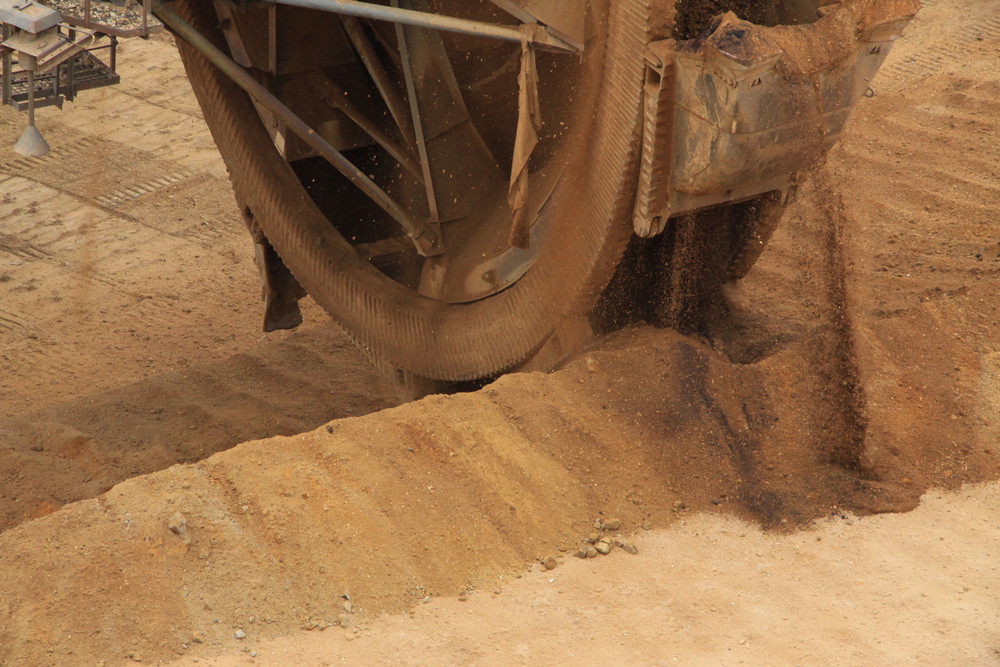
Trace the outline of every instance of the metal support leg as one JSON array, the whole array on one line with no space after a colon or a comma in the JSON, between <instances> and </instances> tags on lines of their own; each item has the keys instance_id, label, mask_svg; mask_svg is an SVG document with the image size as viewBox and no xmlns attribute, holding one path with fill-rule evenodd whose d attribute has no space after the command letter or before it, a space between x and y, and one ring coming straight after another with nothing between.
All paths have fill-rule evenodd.
<instances>
[{"instance_id":1,"label":"metal support leg","mask_svg":"<svg viewBox=\"0 0 1000 667\"><path fill-rule=\"evenodd\" d=\"M0 83L2 99L2 105L10 105L12 101L12 53L5 53L2 58L2 83ZM2 30L2 39L5 41L11 37L12 28L4 23Z\"/></svg>"},{"instance_id":2,"label":"metal support leg","mask_svg":"<svg viewBox=\"0 0 1000 667\"><path fill-rule=\"evenodd\" d=\"M30 66L27 70L28 102L28 126L23 133L14 148L15 152L26 157L40 157L49 152L49 146L35 125L35 76L35 59L30 57L30 62L23 63ZM22 61L27 57L22 53L18 58Z\"/></svg>"}]
</instances>

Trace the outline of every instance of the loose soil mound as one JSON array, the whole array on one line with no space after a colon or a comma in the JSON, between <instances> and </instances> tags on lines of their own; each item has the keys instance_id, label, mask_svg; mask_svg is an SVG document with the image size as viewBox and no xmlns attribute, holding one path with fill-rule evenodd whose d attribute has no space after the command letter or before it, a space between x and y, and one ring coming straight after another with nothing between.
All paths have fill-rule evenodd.
<instances>
[{"instance_id":1,"label":"loose soil mound","mask_svg":"<svg viewBox=\"0 0 1000 667\"><path fill-rule=\"evenodd\" d=\"M835 462L837 413L824 409L825 379L813 373L809 361L820 355L796 345L751 365L734 364L702 343L660 331L639 328L616 337L555 375L511 375L474 394L432 398L362 418L341 420L308 434L243 444L207 460L124 482L96 499L80 502L0 535L6 566L0 578L9 623L0 632L0 659L11 664L63 664L94 659L163 658L184 644L214 650L233 645L233 627L253 615L265 637L338 621L346 592L357 614L399 611L429 595L456 595L469 588L492 589L533 560L577 547L597 516L620 518L626 530L671 524L678 510L729 511L788 528L846 508L862 512L913 507L921 489L910 479L873 479ZM980 449L964 456L965 466L949 479L953 483L995 474L997 460ZM913 447L905 453L909 465L929 475L957 452Z\"/></svg>"}]
</instances>

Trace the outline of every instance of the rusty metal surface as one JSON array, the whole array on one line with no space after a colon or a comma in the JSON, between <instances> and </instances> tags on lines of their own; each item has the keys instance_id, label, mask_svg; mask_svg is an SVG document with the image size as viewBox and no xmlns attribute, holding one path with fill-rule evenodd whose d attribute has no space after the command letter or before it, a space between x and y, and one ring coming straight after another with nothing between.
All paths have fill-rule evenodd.
<instances>
[{"instance_id":1,"label":"rusty metal surface","mask_svg":"<svg viewBox=\"0 0 1000 667\"><path fill-rule=\"evenodd\" d=\"M662 40L650 44L647 59L647 73L644 89L643 141L635 210L633 218L635 232L640 237L649 238L663 232L669 217L663 214L669 210L669 189L660 185L670 183L673 158L674 98L676 83L673 56L674 40Z\"/></svg>"},{"instance_id":2,"label":"rusty metal surface","mask_svg":"<svg viewBox=\"0 0 1000 667\"><path fill-rule=\"evenodd\" d=\"M673 105L666 100L663 86L648 86L642 167L634 219L636 233L646 236L658 233L667 217L777 190L784 192L797 174L814 166L837 139L854 105L865 93L895 40L920 6L916 0L891 0L879 3L868 0L847 0L818 22L807 26L762 27L739 19L730 12L718 18L700 38L678 42L670 49L670 41L654 44L648 69L663 80L673 76ZM671 150L669 166L659 151Z\"/></svg>"}]
</instances>

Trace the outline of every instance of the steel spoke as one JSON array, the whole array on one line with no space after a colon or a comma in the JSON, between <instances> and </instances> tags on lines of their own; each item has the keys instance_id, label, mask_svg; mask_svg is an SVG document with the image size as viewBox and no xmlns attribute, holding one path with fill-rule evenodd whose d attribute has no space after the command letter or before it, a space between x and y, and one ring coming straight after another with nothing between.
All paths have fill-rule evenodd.
<instances>
[{"instance_id":1,"label":"steel spoke","mask_svg":"<svg viewBox=\"0 0 1000 667\"><path fill-rule=\"evenodd\" d=\"M403 24L397 22L395 26L404 77L419 158L423 175L423 180L431 219L436 221L440 218L430 165L424 131L421 120L418 99L410 59L410 55ZM398 8L400 0L391 0L392 6Z\"/></svg>"},{"instance_id":2,"label":"steel spoke","mask_svg":"<svg viewBox=\"0 0 1000 667\"><path fill-rule=\"evenodd\" d=\"M329 105L340 110L391 155L402 166L419 181L423 181L425 177L420 167L405 150L401 148L362 111L355 104L351 102L346 91L318 70L310 74L314 89L322 92L324 101Z\"/></svg>"},{"instance_id":3,"label":"steel spoke","mask_svg":"<svg viewBox=\"0 0 1000 667\"><path fill-rule=\"evenodd\" d=\"M205 57L236 84L271 112L283 120L290 129L396 221L412 241L420 254L427 256L438 254L443 250L439 237L428 226L414 218L355 165L319 135L313 129L240 66L220 50L161 0L150 0L155 15L191 46Z\"/></svg>"},{"instance_id":4,"label":"steel spoke","mask_svg":"<svg viewBox=\"0 0 1000 667\"><path fill-rule=\"evenodd\" d=\"M394 83L382 64L359 19L352 17L345 17L342 21L344 28L356 51L407 143L411 146L416 146L416 138L412 122L403 100L396 88Z\"/></svg>"},{"instance_id":5,"label":"steel spoke","mask_svg":"<svg viewBox=\"0 0 1000 667\"><path fill-rule=\"evenodd\" d=\"M357 0L266 0L274 3L358 17L392 22L398 25L407 25L519 43L527 42L538 48L576 54L582 50L553 34L540 25L527 23L516 27L512 26L486 23L428 12L401 8L394 2L391 7Z\"/></svg>"}]
</instances>

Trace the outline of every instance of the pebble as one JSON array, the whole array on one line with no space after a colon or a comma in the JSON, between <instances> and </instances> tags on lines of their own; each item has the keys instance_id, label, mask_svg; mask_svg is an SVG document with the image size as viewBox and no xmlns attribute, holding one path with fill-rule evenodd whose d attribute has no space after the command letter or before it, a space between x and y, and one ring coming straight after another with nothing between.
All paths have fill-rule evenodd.
<instances>
[{"instance_id":1,"label":"pebble","mask_svg":"<svg viewBox=\"0 0 1000 667\"><path fill-rule=\"evenodd\" d=\"M594 547L594 549L601 554L604 555L608 554L612 550L613 546L612 543L602 538Z\"/></svg>"},{"instance_id":2,"label":"pebble","mask_svg":"<svg viewBox=\"0 0 1000 667\"><path fill-rule=\"evenodd\" d=\"M603 530L610 531L615 531L621 529L621 519L613 518L606 521L602 526Z\"/></svg>"},{"instance_id":3,"label":"pebble","mask_svg":"<svg viewBox=\"0 0 1000 667\"><path fill-rule=\"evenodd\" d=\"M120 6L105 2L93 2L90 7L91 19L92 23L116 28L123 31L138 30L142 28L142 15L141 4L137 2ZM64 15L68 15L83 19L82 3L69 0L55 0L48 4ZM153 32L162 29L162 23L151 14L148 18L148 25Z\"/></svg>"},{"instance_id":4,"label":"pebble","mask_svg":"<svg viewBox=\"0 0 1000 667\"><path fill-rule=\"evenodd\" d=\"M549 556L541 562L544 571L548 571L554 569L557 565L557 560L553 556Z\"/></svg>"},{"instance_id":5,"label":"pebble","mask_svg":"<svg viewBox=\"0 0 1000 667\"><path fill-rule=\"evenodd\" d=\"M343 606L343 611L347 613L353 613L353 606L351 601L346 599L343 603L342 608Z\"/></svg>"},{"instance_id":6,"label":"pebble","mask_svg":"<svg viewBox=\"0 0 1000 667\"><path fill-rule=\"evenodd\" d=\"M242 629L238 629L233 633L233 637L238 640L240 640L245 639L247 635L246 634Z\"/></svg>"},{"instance_id":7,"label":"pebble","mask_svg":"<svg viewBox=\"0 0 1000 667\"><path fill-rule=\"evenodd\" d=\"M180 539L186 543L190 543L190 536L188 533L187 525L185 517L179 512L175 512L171 518L168 521L167 525L170 531L177 535Z\"/></svg>"},{"instance_id":8,"label":"pebble","mask_svg":"<svg viewBox=\"0 0 1000 667\"><path fill-rule=\"evenodd\" d=\"M622 550L629 554L634 555L638 553L638 549L633 542L627 540L623 540L621 546Z\"/></svg>"}]
</instances>

